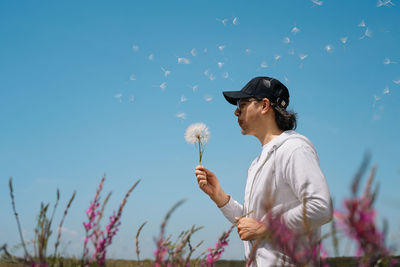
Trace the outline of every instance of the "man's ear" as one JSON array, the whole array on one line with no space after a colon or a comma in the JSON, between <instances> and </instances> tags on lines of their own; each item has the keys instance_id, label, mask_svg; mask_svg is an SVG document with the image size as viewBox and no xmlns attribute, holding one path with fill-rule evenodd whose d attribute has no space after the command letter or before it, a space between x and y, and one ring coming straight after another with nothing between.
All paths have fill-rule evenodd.
<instances>
[{"instance_id":1,"label":"man's ear","mask_svg":"<svg viewBox=\"0 0 400 267\"><path fill-rule=\"evenodd\" d=\"M270 109L271 105L270 107L270 102L267 98L263 98L265 99L262 99L262 111L263 113L267 113Z\"/></svg>"}]
</instances>

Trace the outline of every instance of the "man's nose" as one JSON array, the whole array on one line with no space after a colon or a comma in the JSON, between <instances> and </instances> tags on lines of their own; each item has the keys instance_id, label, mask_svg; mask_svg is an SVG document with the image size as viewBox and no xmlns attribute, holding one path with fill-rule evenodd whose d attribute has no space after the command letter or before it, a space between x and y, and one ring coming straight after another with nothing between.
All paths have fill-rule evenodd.
<instances>
[{"instance_id":1,"label":"man's nose","mask_svg":"<svg viewBox=\"0 0 400 267\"><path fill-rule=\"evenodd\" d=\"M234 115L238 117L239 117L240 113L237 107L234 112Z\"/></svg>"}]
</instances>

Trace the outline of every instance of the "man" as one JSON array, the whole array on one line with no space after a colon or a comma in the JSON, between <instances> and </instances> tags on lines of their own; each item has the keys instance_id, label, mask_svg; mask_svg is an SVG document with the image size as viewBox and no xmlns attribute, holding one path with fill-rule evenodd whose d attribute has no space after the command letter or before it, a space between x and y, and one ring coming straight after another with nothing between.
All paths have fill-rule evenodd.
<instances>
[{"instance_id":1,"label":"man","mask_svg":"<svg viewBox=\"0 0 400 267\"><path fill-rule=\"evenodd\" d=\"M311 142L305 137L295 132L296 124L296 113L286 111L289 101L289 90L277 79L266 77L256 77L251 80L239 91L222 92L225 98L231 105L238 105L234 113L243 135L254 135L260 142L263 148L260 154L253 162L248 170L244 201L242 205L223 191L215 174L202 166L197 166L195 172L199 186L216 204L227 219L233 223L237 222L237 228L240 238L244 241L245 253L247 261L257 240L258 244L255 249L253 266L278 266L285 265L290 259L270 240L263 238L268 235L267 213L280 214L283 221L288 228L298 233L307 233L308 241L317 242L320 237L320 227L331 220L332 216L331 200L327 183L320 168L317 153ZM272 199L273 204L267 212L267 202Z\"/></svg>"}]
</instances>

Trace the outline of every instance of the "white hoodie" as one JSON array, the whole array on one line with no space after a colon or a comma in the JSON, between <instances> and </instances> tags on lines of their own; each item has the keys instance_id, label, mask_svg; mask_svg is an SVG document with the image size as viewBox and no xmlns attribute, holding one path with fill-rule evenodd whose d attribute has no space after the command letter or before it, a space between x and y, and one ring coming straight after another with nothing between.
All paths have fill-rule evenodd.
<instances>
[{"instance_id":1,"label":"white hoodie","mask_svg":"<svg viewBox=\"0 0 400 267\"><path fill-rule=\"evenodd\" d=\"M303 201L305 197L307 210L306 214L313 242L320 239L320 226L330 221L332 216L331 200L327 183L319 166L319 160L315 149L311 142L304 136L292 131L285 131L279 136L264 145L261 153L252 163L248 170L244 201L243 206L231 197L228 203L219 209L230 222L235 222L235 218L250 213L247 217L253 218L260 222L264 220L266 215L266 207L267 191L274 195L274 201L271 211L274 214L283 212L283 218L288 227L296 231L303 231ZM281 251L277 251L268 241L263 241L257 248L255 260L253 266L281 266L285 263L280 260L284 257ZM250 255L253 241L244 241L246 260Z\"/></svg>"}]
</instances>

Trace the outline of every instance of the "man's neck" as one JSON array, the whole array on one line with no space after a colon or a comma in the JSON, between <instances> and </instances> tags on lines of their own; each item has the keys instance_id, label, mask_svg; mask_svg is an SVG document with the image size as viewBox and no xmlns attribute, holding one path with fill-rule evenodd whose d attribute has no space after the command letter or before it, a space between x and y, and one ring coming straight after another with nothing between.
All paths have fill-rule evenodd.
<instances>
[{"instance_id":1,"label":"man's neck","mask_svg":"<svg viewBox=\"0 0 400 267\"><path fill-rule=\"evenodd\" d=\"M283 132L283 131L279 129L276 129L272 131L268 131L265 135L260 137L259 139L262 145L263 146L271 141L275 138L282 134Z\"/></svg>"}]
</instances>

